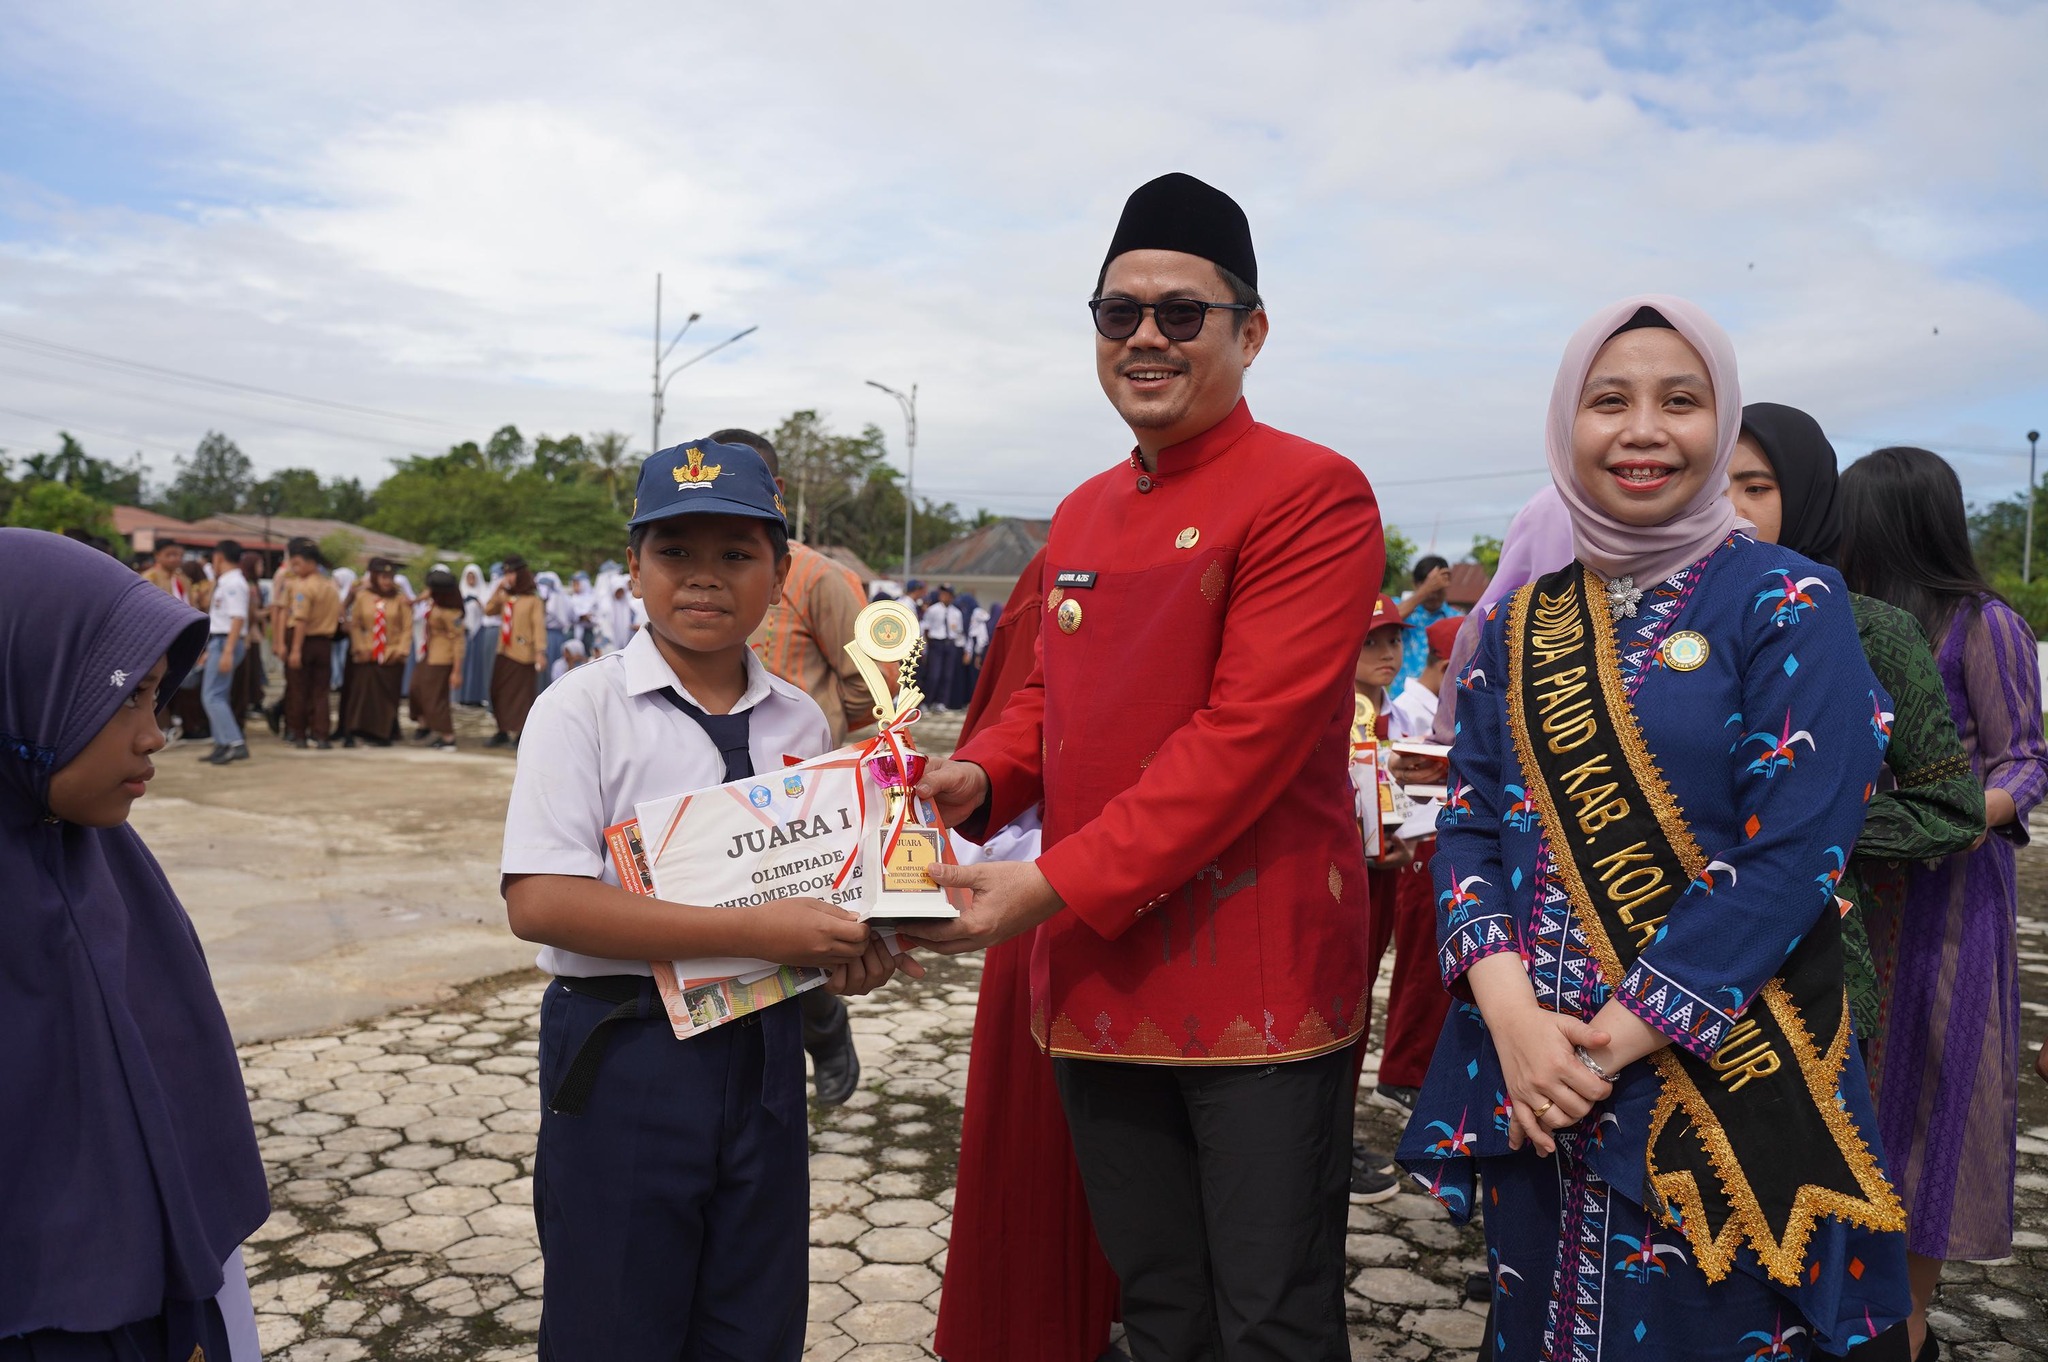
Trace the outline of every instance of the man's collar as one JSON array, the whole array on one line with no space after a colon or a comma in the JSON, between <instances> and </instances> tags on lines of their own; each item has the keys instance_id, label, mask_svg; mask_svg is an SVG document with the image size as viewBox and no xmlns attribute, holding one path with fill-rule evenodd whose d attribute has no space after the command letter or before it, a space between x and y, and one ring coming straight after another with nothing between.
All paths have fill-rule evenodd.
<instances>
[{"instance_id":1,"label":"man's collar","mask_svg":"<svg viewBox=\"0 0 2048 1362\"><path fill-rule=\"evenodd\" d=\"M1195 437L1159 451L1154 476L1169 476L1193 469L1225 453L1255 425L1246 400L1241 397L1230 413L1215 425ZM1142 464L1138 453L1134 448L1133 461Z\"/></svg>"},{"instance_id":2,"label":"man's collar","mask_svg":"<svg viewBox=\"0 0 2048 1362\"><path fill-rule=\"evenodd\" d=\"M628 695L637 696L670 688L700 709L705 708L682 684L656 642L651 629L640 629L623 651ZM746 690L731 712L751 709L771 694L768 672L750 648L743 653L748 682Z\"/></svg>"}]
</instances>

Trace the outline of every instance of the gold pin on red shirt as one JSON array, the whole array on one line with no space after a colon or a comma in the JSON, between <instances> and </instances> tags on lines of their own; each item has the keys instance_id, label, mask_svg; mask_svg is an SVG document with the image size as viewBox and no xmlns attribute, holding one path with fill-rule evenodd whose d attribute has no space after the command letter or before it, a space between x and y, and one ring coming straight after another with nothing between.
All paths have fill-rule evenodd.
<instances>
[{"instance_id":1,"label":"gold pin on red shirt","mask_svg":"<svg viewBox=\"0 0 2048 1362\"><path fill-rule=\"evenodd\" d=\"M1070 635L1078 631L1083 620L1083 612L1080 602L1072 597L1068 597L1059 603L1056 613L1057 624L1063 632Z\"/></svg>"},{"instance_id":2,"label":"gold pin on red shirt","mask_svg":"<svg viewBox=\"0 0 2048 1362\"><path fill-rule=\"evenodd\" d=\"M1180 531L1175 540L1175 546L1183 550L1190 549L1196 546L1200 538L1200 532L1198 528L1191 526Z\"/></svg>"}]
</instances>

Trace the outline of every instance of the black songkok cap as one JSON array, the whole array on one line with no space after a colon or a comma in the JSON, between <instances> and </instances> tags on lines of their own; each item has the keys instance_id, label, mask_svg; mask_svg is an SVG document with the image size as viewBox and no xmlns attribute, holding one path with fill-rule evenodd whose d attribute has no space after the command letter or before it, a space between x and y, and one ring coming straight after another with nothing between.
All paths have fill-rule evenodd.
<instances>
[{"instance_id":1,"label":"black songkok cap","mask_svg":"<svg viewBox=\"0 0 2048 1362\"><path fill-rule=\"evenodd\" d=\"M1098 276L1098 291L1111 261L1127 251L1147 249L1169 250L1197 256L1216 264L1256 289L1257 267L1248 221L1242 208L1225 193L1187 174L1175 172L1156 178L1134 191L1128 199Z\"/></svg>"}]
</instances>

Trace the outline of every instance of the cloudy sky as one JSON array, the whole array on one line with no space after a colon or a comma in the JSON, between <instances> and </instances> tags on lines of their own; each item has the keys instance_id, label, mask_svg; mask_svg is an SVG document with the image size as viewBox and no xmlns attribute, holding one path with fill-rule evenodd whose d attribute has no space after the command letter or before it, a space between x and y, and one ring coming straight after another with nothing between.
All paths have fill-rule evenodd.
<instances>
[{"instance_id":1,"label":"cloudy sky","mask_svg":"<svg viewBox=\"0 0 2048 1362\"><path fill-rule=\"evenodd\" d=\"M667 276L669 315L704 314L677 357L753 324L758 333L674 380L665 431L672 438L816 406L841 427L881 423L900 456L897 408L863 380L920 386L919 489L967 506L1038 515L1129 445L1096 385L1084 302L1123 196L1153 174L1185 169L1230 190L1251 214L1275 330L1249 390L1261 418L1349 453L1373 476L1391 520L1448 552L1499 528L1539 483L1542 408L1564 338L1598 303L1632 290L1678 291L1706 304L1736 336L1746 396L1807 406L1849 459L1879 443L1920 442L1950 455L1978 501L2024 486L2026 429L2048 424L2048 4L1931 0L1679 6L1462 0L1172 5L353 3L345 6L11 0L0 17L0 447L49 448L60 424L102 455L141 450L159 475L210 426L230 432L263 470L300 465L376 481L392 458L517 423L527 434L622 429L646 445L654 273ZM134 362L319 400L319 406L148 374Z\"/></svg>"}]
</instances>

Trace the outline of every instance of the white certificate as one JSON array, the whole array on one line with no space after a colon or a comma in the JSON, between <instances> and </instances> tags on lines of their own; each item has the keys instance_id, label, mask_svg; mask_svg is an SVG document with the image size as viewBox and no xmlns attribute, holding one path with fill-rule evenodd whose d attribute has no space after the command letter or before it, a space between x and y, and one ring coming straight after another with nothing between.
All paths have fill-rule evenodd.
<instances>
[{"instance_id":1,"label":"white certificate","mask_svg":"<svg viewBox=\"0 0 2048 1362\"><path fill-rule=\"evenodd\" d=\"M861 773L852 753L844 749L796 766L702 790L639 803L637 813L656 897L668 901L743 911L774 898L813 897L863 912L863 882ZM751 980L775 972L778 964L758 959L727 957L674 961L673 969L684 987L706 980L733 978Z\"/></svg>"}]
</instances>

